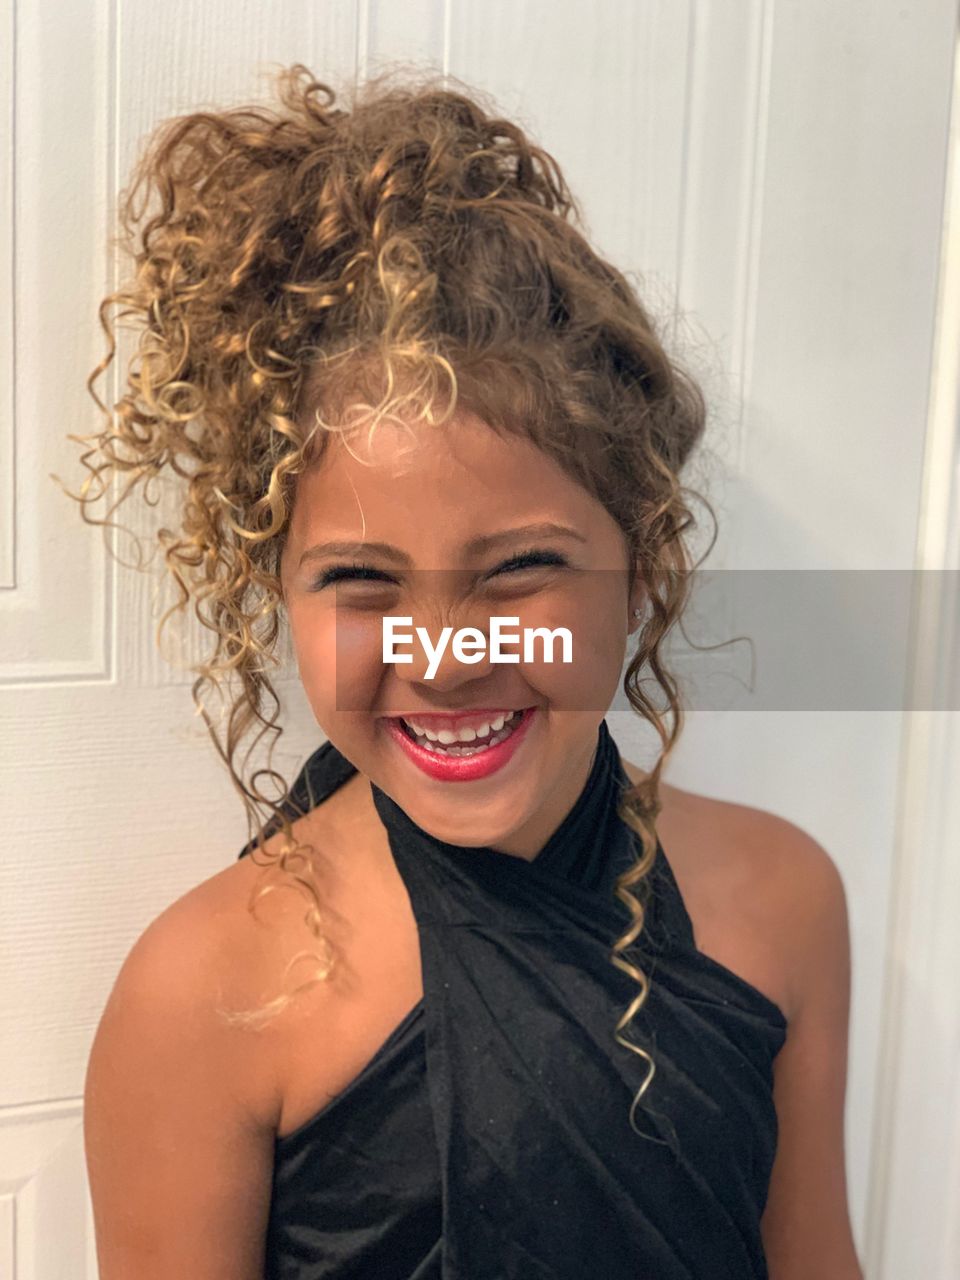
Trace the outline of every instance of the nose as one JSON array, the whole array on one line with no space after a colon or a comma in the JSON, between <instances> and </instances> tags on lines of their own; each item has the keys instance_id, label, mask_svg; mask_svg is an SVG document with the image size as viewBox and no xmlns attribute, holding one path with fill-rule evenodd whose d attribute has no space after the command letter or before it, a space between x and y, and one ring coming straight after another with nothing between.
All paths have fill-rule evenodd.
<instances>
[{"instance_id":1,"label":"nose","mask_svg":"<svg viewBox=\"0 0 960 1280\"><path fill-rule=\"evenodd\" d=\"M421 684L437 693L458 688L462 685L484 679L492 673L495 664L491 660L489 638L489 613L465 608L439 610L430 608L410 611L411 625L403 627L403 632L411 637L402 650L412 661L392 665L397 677L408 684Z\"/></svg>"},{"instance_id":2,"label":"nose","mask_svg":"<svg viewBox=\"0 0 960 1280\"><path fill-rule=\"evenodd\" d=\"M399 665L395 668L399 679L412 686L421 686L436 693L448 692L486 679L492 673L493 665L485 654L478 663L468 664L460 661L450 652L449 645L440 658L431 660L432 655L425 655L422 660L415 655L413 664Z\"/></svg>"}]
</instances>

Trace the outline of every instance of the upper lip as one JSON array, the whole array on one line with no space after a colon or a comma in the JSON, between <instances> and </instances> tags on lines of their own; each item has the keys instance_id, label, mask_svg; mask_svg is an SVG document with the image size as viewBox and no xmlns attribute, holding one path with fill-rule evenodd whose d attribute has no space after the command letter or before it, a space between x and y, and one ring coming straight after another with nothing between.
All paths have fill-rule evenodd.
<instances>
[{"instance_id":1,"label":"upper lip","mask_svg":"<svg viewBox=\"0 0 960 1280\"><path fill-rule=\"evenodd\" d=\"M423 727L438 731L442 729L453 731L483 722L484 718L492 718L499 714L510 715L527 708L515 708L499 706L464 709L454 713L444 713L412 711L408 713L397 713L388 719L402 719L415 722Z\"/></svg>"}]
</instances>

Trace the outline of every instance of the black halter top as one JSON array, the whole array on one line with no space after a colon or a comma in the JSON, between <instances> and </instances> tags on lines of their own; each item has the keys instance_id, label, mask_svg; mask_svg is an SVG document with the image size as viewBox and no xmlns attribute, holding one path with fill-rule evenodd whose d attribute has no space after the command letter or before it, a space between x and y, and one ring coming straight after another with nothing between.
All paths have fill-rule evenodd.
<instances>
[{"instance_id":1,"label":"black halter top","mask_svg":"<svg viewBox=\"0 0 960 1280\"><path fill-rule=\"evenodd\" d=\"M630 783L604 719L588 781L570 812L532 862L489 848L457 847L430 836L373 783L373 798L411 902L419 934L424 993L353 1081L301 1127L277 1140L265 1260L267 1280L762 1280L768 1275L759 1229L778 1138L772 1068L788 1026L780 1007L751 984L697 949L690 919L661 845L640 897L646 904L645 928L628 954L650 979L650 994L623 1034L653 1056L656 1072L629 1122L630 1107L649 1070L646 1060L614 1039L615 1025L640 989L634 979L611 963L609 949L630 924L629 910L613 893L614 878L640 855L640 841L615 812L621 789ZM309 758L290 791L296 814L322 802L357 771L328 741Z\"/></svg>"}]
</instances>

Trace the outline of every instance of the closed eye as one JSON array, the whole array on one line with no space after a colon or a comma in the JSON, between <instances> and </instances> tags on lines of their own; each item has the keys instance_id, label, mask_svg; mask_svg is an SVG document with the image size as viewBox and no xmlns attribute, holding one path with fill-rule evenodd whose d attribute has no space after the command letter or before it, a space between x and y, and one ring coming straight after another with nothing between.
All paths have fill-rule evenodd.
<instances>
[{"instance_id":1,"label":"closed eye","mask_svg":"<svg viewBox=\"0 0 960 1280\"><path fill-rule=\"evenodd\" d=\"M558 552L545 550L531 550L516 555L495 570L495 575L509 570L523 569L539 565L550 565L558 567L566 567L568 562L565 556Z\"/></svg>"},{"instance_id":2,"label":"closed eye","mask_svg":"<svg viewBox=\"0 0 960 1280\"><path fill-rule=\"evenodd\" d=\"M337 565L323 571L313 582L311 590L318 591L336 582L356 580L391 582L396 582L390 575L366 563L354 562L347 565ZM492 572L491 576L496 576L503 573L521 571L536 566L568 567L569 563L564 554L551 550L537 549L519 553L501 564Z\"/></svg>"},{"instance_id":3,"label":"closed eye","mask_svg":"<svg viewBox=\"0 0 960 1280\"><path fill-rule=\"evenodd\" d=\"M310 590L320 590L334 582L357 579L393 581L388 575L367 564L355 563L350 565L338 565L324 571L314 580Z\"/></svg>"}]
</instances>

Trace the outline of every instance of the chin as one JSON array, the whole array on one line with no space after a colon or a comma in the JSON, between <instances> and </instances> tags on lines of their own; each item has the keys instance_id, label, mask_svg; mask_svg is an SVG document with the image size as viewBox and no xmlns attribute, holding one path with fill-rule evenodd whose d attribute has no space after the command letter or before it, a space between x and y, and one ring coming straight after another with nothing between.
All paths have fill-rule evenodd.
<instances>
[{"instance_id":1,"label":"chin","mask_svg":"<svg viewBox=\"0 0 960 1280\"><path fill-rule=\"evenodd\" d=\"M437 837L454 843L474 847L484 847L506 840L526 823L532 815L530 810L531 800L535 811L536 803L528 785L514 789L503 784L500 793L488 800L445 799L448 792L441 792L438 797L423 802L419 808L434 815ZM411 804L417 804L417 796L411 796ZM438 831L442 825L448 834Z\"/></svg>"}]
</instances>

